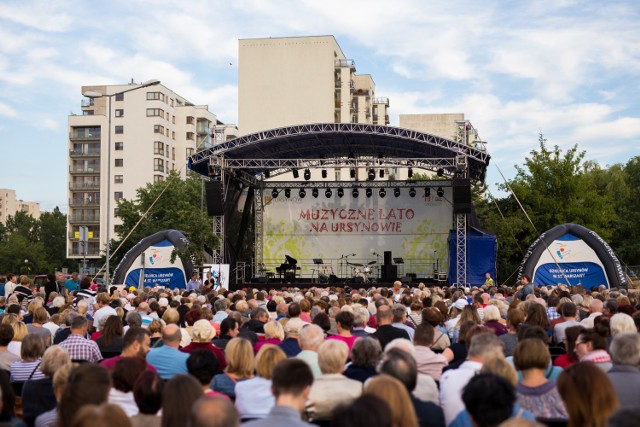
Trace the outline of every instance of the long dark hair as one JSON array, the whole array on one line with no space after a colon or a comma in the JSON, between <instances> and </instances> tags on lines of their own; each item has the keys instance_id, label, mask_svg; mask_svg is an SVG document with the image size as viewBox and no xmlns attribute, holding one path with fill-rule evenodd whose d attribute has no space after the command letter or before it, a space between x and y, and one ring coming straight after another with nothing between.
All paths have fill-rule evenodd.
<instances>
[{"instance_id":1,"label":"long dark hair","mask_svg":"<svg viewBox=\"0 0 640 427\"><path fill-rule=\"evenodd\" d=\"M79 366L73 369L70 374L68 383L64 390L63 395L58 404L58 420L57 427L65 427L71 425L74 417L80 408L88 404L99 405L106 402L111 385L111 381L109 373L105 368L99 365L86 363Z\"/></svg>"},{"instance_id":2,"label":"long dark hair","mask_svg":"<svg viewBox=\"0 0 640 427\"><path fill-rule=\"evenodd\" d=\"M196 401L203 396L203 391L201 386L195 378L189 375L176 375L166 383L163 391L162 406L162 418L161 427L170 427L182 425L190 418L191 409Z\"/></svg>"},{"instance_id":3,"label":"long dark hair","mask_svg":"<svg viewBox=\"0 0 640 427\"><path fill-rule=\"evenodd\" d=\"M104 346L106 347L110 346L114 338L123 336L123 328L121 319L116 315L110 315L107 319L101 334L100 338Z\"/></svg>"}]
</instances>

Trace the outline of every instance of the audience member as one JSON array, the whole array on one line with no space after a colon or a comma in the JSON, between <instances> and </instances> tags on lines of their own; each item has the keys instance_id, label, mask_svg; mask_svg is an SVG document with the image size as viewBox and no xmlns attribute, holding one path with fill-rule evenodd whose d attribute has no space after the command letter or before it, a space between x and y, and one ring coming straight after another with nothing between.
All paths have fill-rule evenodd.
<instances>
[{"instance_id":1,"label":"audience member","mask_svg":"<svg viewBox=\"0 0 640 427\"><path fill-rule=\"evenodd\" d=\"M156 369L160 377L164 380L169 380L174 376L180 374L187 374L186 362L189 356L187 353L179 351L179 346L182 336L180 329L176 324L169 324L164 328L162 336L163 346L152 349L147 353L146 358L147 362Z\"/></svg>"},{"instance_id":2,"label":"audience member","mask_svg":"<svg viewBox=\"0 0 640 427\"><path fill-rule=\"evenodd\" d=\"M324 338L324 334L321 328L314 324L309 324L302 328L299 335L301 347L301 352L296 357L307 363L312 371L315 380L322 375L318 362L318 349L323 342Z\"/></svg>"},{"instance_id":3,"label":"audience member","mask_svg":"<svg viewBox=\"0 0 640 427\"><path fill-rule=\"evenodd\" d=\"M379 341L373 338L366 337L356 340L351 351L351 362L344 371L344 375L348 378L359 381L363 383L371 377L377 375L376 368L382 357L382 352Z\"/></svg>"},{"instance_id":4,"label":"audience member","mask_svg":"<svg viewBox=\"0 0 640 427\"><path fill-rule=\"evenodd\" d=\"M638 396L640 396L640 334L636 333L618 333L614 337L610 345L610 351L613 364L612 368L606 373L613 386L622 409L637 407L639 405ZM618 312L614 317L620 315Z\"/></svg>"}]
</instances>

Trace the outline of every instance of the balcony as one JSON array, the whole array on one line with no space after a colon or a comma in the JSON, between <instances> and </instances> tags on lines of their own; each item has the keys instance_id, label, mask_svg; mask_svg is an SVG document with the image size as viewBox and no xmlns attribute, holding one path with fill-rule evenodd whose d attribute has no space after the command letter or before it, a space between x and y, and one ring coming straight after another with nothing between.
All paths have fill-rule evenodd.
<instances>
[{"instance_id":1,"label":"balcony","mask_svg":"<svg viewBox=\"0 0 640 427\"><path fill-rule=\"evenodd\" d=\"M210 129L207 123L203 123L199 121L197 124L196 131L197 134L200 135L208 135L210 131Z\"/></svg>"},{"instance_id":2,"label":"balcony","mask_svg":"<svg viewBox=\"0 0 640 427\"><path fill-rule=\"evenodd\" d=\"M100 223L100 219L99 215L70 215L69 217L69 221L70 223L81 224L98 224Z\"/></svg>"},{"instance_id":3,"label":"balcony","mask_svg":"<svg viewBox=\"0 0 640 427\"><path fill-rule=\"evenodd\" d=\"M70 190L74 191L91 190L99 190L100 188L100 184L99 182L95 182L87 183L86 182L80 183L73 183L73 182L69 184L69 186Z\"/></svg>"},{"instance_id":4,"label":"balcony","mask_svg":"<svg viewBox=\"0 0 640 427\"><path fill-rule=\"evenodd\" d=\"M68 171L72 174L78 174L93 175L98 174L100 173L100 169L99 167L77 166L70 166Z\"/></svg>"},{"instance_id":5,"label":"balcony","mask_svg":"<svg viewBox=\"0 0 640 427\"><path fill-rule=\"evenodd\" d=\"M88 98L90 99L82 99L81 102L81 107L86 108L84 107L89 107L94 106L94 99L92 98Z\"/></svg>"},{"instance_id":6,"label":"balcony","mask_svg":"<svg viewBox=\"0 0 640 427\"><path fill-rule=\"evenodd\" d=\"M68 256L71 257L83 257L84 255L80 250L79 248L73 248L72 250L68 252ZM89 258L99 258L101 255L99 251L92 251L88 250L87 253L86 257Z\"/></svg>"},{"instance_id":7,"label":"balcony","mask_svg":"<svg viewBox=\"0 0 640 427\"><path fill-rule=\"evenodd\" d=\"M95 206L99 206L100 204L100 200L98 199L90 199L92 200L84 199L70 199L69 202L69 206L72 207L80 207Z\"/></svg>"},{"instance_id":8,"label":"balcony","mask_svg":"<svg viewBox=\"0 0 640 427\"><path fill-rule=\"evenodd\" d=\"M389 107L389 99L386 97L380 97L378 98L373 98L373 103L376 104L381 104L386 106Z\"/></svg>"},{"instance_id":9,"label":"balcony","mask_svg":"<svg viewBox=\"0 0 640 427\"><path fill-rule=\"evenodd\" d=\"M100 151L98 150L90 150L86 151L74 150L70 150L69 152L69 156L73 158L88 157L99 157L100 155Z\"/></svg>"},{"instance_id":10,"label":"balcony","mask_svg":"<svg viewBox=\"0 0 640 427\"><path fill-rule=\"evenodd\" d=\"M89 237L89 241L98 241L100 237L100 235L99 231L90 232L92 231L88 232L93 236ZM80 238L76 237L76 233L80 233L78 232L74 232L72 231L68 233L68 238L71 240L76 240Z\"/></svg>"},{"instance_id":11,"label":"balcony","mask_svg":"<svg viewBox=\"0 0 640 427\"><path fill-rule=\"evenodd\" d=\"M100 140L101 138L101 134L100 132L97 132L93 133L70 133L69 136L70 140L84 141L87 140Z\"/></svg>"},{"instance_id":12,"label":"balcony","mask_svg":"<svg viewBox=\"0 0 640 427\"><path fill-rule=\"evenodd\" d=\"M335 62L335 67L338 68L350 68L354 70L355 70L355 61L351 59L336 59Z\"/></svg>"}]
</instances>

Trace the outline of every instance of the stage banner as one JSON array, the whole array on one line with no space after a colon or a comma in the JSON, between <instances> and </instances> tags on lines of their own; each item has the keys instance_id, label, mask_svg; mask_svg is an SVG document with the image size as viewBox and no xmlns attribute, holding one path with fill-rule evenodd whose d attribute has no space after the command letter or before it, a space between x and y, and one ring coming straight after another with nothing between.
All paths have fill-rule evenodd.
<instances>
[{"instance_id":1,"label":"stage banner","mask_svg":"<svg viewBox=\"0 0 640 427\"><path fill-rule=\"evenodd\" d=\"M305 277L311 277L318 272L319 267L313 263L313 259L322 260L324 271L343 277L352 276L365 269L371 270L369 274L373 275L383 262L382 254L386 251L391 251L394 258L403 258L404 264L399 267L398 275L413 273L420 277L432 274L435 266L442 271L448 270L447 239L453 221L451 188L444 188L444 197L438 197L433 187L429 197L425 197L424 188L416 186L416 197L410 197L408 188L402 188L400 196L395 198L393 188L386 188L386 197L380 197L377 188L372 189L372 197L366 197L364 188L359 188L359 197L353 198L351 188L345 187L343 198L337 196L337 190L333 188L331 197L327 198L322 187L316 199L308 188L304 199L299 197L298 189L291 189L290 198L285 197L282 190L277 198L272 198L270 187L263 192L263 252L264 268L271 271L284 262L285 254L297 259L301 268L298 273Z\"/></svg>"},{"instance_id":2,"label":"stage banner","mask_svg":"<svg viewBox=\"0 0 640 427\"><path fill-rule=\"evenodd\" d=\"M146 248L142 254L134 259L126 274L124 283L127 288L133 286L137 288L139 284L143 265L144 262L144 280L143 287L148 286L153 287L157 285L169 288L184 288L186 285L186 275L182 263L178 257L174 263L171 263L171 256L174 246L170 241L166 239Z\"/></svg>"},{"instance_id":3,"label":"stage banner","mask_svg":"<svg viewBox=\"0 0 640 427\"><path fill-rule=\"evenodd\" d=\"M215 284L215 289L217 290L221 287L229 290L229 284L230 264L205 264L203 270L202 280L213 280Z\"/></svg>"},{"instance_id":4,"label":"stage banner","mask_svg":"<svg viewBox=\"0 0 640 427\"><path fill-rule=\"evenodd\" d=\"M609 283L605 271L604 265L594 250L583 240L569 233L568 233L553 241L549 246L548 251L543 251L534 269L533 283L537 285L555 285L561 283L566 283L566 278L573 285L583 284L588 290L593 286L605 285L609 288ZM549 251L552 253L558 264L554 261Z\"/></svg>"}]
</instances>

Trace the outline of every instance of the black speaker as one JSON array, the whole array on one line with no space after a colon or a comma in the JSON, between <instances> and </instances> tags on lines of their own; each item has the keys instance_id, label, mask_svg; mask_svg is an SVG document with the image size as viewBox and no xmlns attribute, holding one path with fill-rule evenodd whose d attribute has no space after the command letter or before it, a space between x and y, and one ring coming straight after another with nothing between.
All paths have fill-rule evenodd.
<instances>
[{"instance_id":1,"label":"black speaker","mask_svg":"<svg viewBox=\"0 0 640 427\"><path fill-rule=\"evenodd\" d=\"M392 252L390 251L385 251L384 254L384 265L392 265Z\"/></svg>"},{"instance_id":2,"label":"black speaker","mask_svg":"<svg viewBox=\"0 0 640 427\"><path fill-rule=\"evenodd\" d=\"M222 182L220 181L207 181L205 185L207 208L207 212L209 216L220 216L224 215L223 193Z\"/></svg>"},{"instance_id":3,"label":"black speaker","mask_svg":"<svg viewBox=\"0 0 640 427\"><path fill-rule=\"evenodd\" d=\"M471 213L471 190L470 179L466 178L455 178L453 181L453 201L454 213Z\"/></svg>"},{"instance_id":4,"label":"black speaker","mask_svg":"<svg viewBox=\"0 0 640 427\"><path fill-rule=\"evenodd\" d=\"M395 265L383 265L382 268L382 280L387 283L389 283L394 282L397 278L397 266Z\"/></svg>"}]
</instances>

